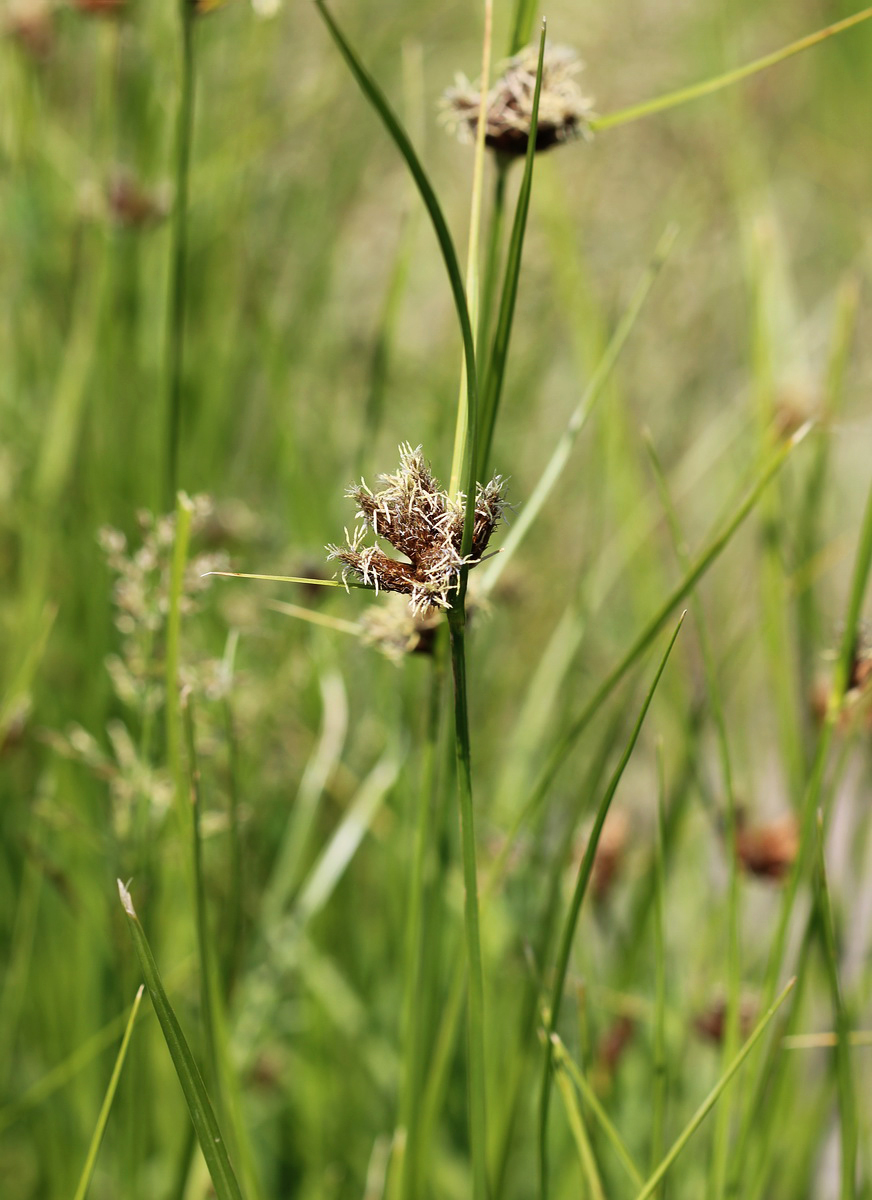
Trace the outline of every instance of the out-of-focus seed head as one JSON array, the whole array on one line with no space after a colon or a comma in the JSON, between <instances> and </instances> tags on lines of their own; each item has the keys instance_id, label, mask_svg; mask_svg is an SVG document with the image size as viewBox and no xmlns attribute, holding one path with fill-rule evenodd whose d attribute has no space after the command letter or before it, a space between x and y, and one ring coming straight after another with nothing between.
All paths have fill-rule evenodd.
<instances>
[{"instance_id":1,"label":"out-of-focus seed head","mask_svg":"<svg viewBox=\"0 0 872 1200\"><path fill-rule=\"evenodd\" d=\"M574 51L568 47L546 44L536 132L536 150L541 151L589 133L589 122L592 115L592 101L581 92L577 79L583 65ZM511 157L524 156L527 151L531 126L539 52L532 44L504 63L503 72L487 95L485 143L499 153ZM481 103L481 87L459 74L454 86L445 92L442 103L442 118L447 127L455 132L460 140L468 143L475 140Z\"/></svg>"}]
</instances>

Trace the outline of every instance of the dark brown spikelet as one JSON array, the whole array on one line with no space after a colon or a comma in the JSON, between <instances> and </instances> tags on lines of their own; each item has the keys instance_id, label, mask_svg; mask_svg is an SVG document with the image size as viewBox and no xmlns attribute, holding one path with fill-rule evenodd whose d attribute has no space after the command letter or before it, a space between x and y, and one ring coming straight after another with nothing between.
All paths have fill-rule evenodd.
<instances>
[{"instance_id":1,"label":"dark brown spikelet","mask_svg":"<svg viewBox=\"0 0 872 1200\"><path fill-rule=\"evenodd\" d=\"M400 446L400 471L380 477L381 489L373 493L364 482L350 489L349 496L355 500L362 523L349 535L345 547L328 546L329 555L354 572L364 584L377 590L408 594L413 612L422 616L434 607L447 608L459 584L461 568L479 563L503 511L503 481L499 476L477 489L471 553L465 557L461 554L466 499L462 492L451 498L438 484L422 456L420 447ZM409 559L409 563L393 559L376 547L363 544L369 530Z\"/></svg>"}]
</instances>

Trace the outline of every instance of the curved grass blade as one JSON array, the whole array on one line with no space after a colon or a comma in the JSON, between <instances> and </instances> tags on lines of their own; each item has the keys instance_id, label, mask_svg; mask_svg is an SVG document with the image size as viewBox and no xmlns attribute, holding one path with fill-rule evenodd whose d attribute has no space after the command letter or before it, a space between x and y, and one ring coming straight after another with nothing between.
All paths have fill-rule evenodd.
<instances>
[{"instance_id":1,"label":"curved grass blade","mask_svg":"<svg viewBox=\"0 0 872 1200\"><path fill-rule=\"evenodd\" d=\"M343 34L323 0L313 1L362 92L373 107L409 168L430 217L443 257L454 301L463 342L467 381L468 427L470 442L466 516L461 554L466 556L471 549L475 500L475 470L478 440L478 395L474 341L464 285L455 248L442 209L427 175L402 125L392 110L379 86L367 70Z\"/></svg>"},{"instance_id":2,"label":"curved grass blade","mask_svg":"<svg viewBox=\"0 0 872 1200\"><path fill-rule=\"evenodd\" d=\"M486 596L491 593L530 527L539 515L565 468L576 440L585 426L602 394L651 288L673 245L678 232L676 226L670 224L659 239L651 260L636 288L628 306L614 332L537 484L503 543L502 550L487 569L481 589Z\"/></svg>"},{"instance_id":3,"label":"curved grass blade","mask_svg":"<svg viewBox=\"0 0 872 1200\"><path fill-rule=\"evenodd\" d=\"M721 532L714 537L694 560L688 571L639 634L621 660L611 670L553 749L522 812L517 819L514 829L519 831L537 810L564 761L577 740L615 688L648 648L678 604L686 597L724 550L737 530L752 510L766 487L794 448L803 440L811 425L806 425L775 451L754 485Z\"/></svg>"},{"instance_id":4,"label":"curved grass blade","mask_svg":"<svg viewBox=\"0 0 872 1200\"><path fill-rule=\"evenodd\" d=\"M739 82L792 56L816 45L830 37L839 34L872 17L872 8L866 8L846 18L788 44L780 49L742 66L701 82L591 120L590 127L593 131L599 131L627 123L708 95Z\"/></svg>"},{"instance_id":5,"label":"curved grass blade","mask_svg":"<svg viewBox=\"0 0 872 1200\"><path fill-rule=\"evenodd\" d=\"M791 979L761 1020L730 1066L696 1111L659 1166L636 1196L635 1200L650 1200L661 1181L717 1101L722 1093L762 1035L778 1009L794 986L796 979Z\"/></svg>"},{"instance_id":6,"label":"curved grass blade","mask_svg":"<svg viewBox=\"0 0 872 1200\"><path fill-rule=\"evenodd\" d=\"M223 1137L204 1083L183 1032L165 991L158 968L126 887L118 880L119 895L128 920L136 951L149 993L179 1079L201 1149L215 1189L217 1200L242 1200L242 1194L231 1164Z\"/></svg>"},{"instance_id":7,"label":"curved grass blade","mask_svg":"<svg viewBox=\"0 0 872 1200\"><path fill-rule=\"evenodd\" d=\"M609 695L646 650L665 624L673 610L690 592L726 547L739 527L753 509L765 489L794 448L803 440L811 426L805 425L775 451L750 491L721 532L715 536L693 561L687 572L639 634L623 657L608 674L554 749L538 786L531 800L538 802L540 792L547 788L572 746Z\"/></svg>"},{"instance_id":8,"label":"curved grass blade","mask_svg":"<svg viewBox=\"0 0 872 1200\"><path fill-rule=\"evenodd\" d=\"M73 1200L85 1200L96 1163L98 1153L106 1127L130 1040L137 1017L145 985L140 985L133 1002L121 1044L93 1134L85 1164Z\"/></svg>"},{"instance_id":9,"label":"curved grass blade","mask_svg":"<svg viewBox=\"0 0 872 1200\"><path fill-rule=\"evenodd\" d=\"M481 435L479 441L479 459L476 476L483 480L487 478L493 435L500 403L519 283L522 253L531 194L546 34L546 23L543 19L540 40L537 70L524 172L519 192L508 252L499 312L492 350L489 357L481 396Z\"/></svg>"},{"instance_id":10,"label":"curved grass blade","mask_svg":"<svg viewBox=\"0 0 872 1200\"><path fill-rule=\"evenodd\" d=\"M594 859L602 830L611 803L636 744L653 697L686 615L682 614L665 651L645 698L629 740L601 801L579 870L574 891L560 941L547 1025L540 1097L539 1120L540 1194L543 1200L547 1195L547 1131L553 1047L552 1037L557 1028L573 940L582 904L593 869Z\"/></svg>"}]
</instances>

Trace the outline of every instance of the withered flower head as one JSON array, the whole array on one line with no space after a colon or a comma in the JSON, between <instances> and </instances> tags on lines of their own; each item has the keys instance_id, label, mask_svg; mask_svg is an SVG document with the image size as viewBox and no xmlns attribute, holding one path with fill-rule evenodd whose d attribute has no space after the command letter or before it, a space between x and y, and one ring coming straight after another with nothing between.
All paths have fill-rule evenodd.
<instances>
[{"instance_id":1,"label":"withered flower head","mask_svg":"<svg viewBox=\"0 0 872 1200\"><path fill-rule=\"evenodd\" d=\"M356 501L360 523L350 535L346 529L346 547L328 546L329 557L342 562L344 578L350 568L368 587L408 595L413 614L426 615L433 607L449 608L451 595L459 586L461 568L480 562L491 536L502 515L504 482L498 475L486 485L477 485L471 552L464 558L461 553L466 497L461 491L452 497L438 485L420 451L405 443L400 448L400 468L396 474L380 476L381 490L374 493L363 482L350 488L347 495ZM376 545L363 545L369 529L409 559L407 563L384 554Z\"/></svg>"},{"instance_id":2,"label":"withered flower head","mask_svg":"<svg viewBox=\"0 0 872 1200\"><path fill-rule=\"evenodd\" d=\"M360 619L364 642L379 650L394 662L399 662L409 654L428 655L433 653L436 632L442 622L437 608L431 608L423 614L411 612L408 606L397 595L396 606L379 604L370 606Z\"/></svg>"},{"instance_id":3,"label":"withered flower head","mask_svg":"<svg viewBox=\"0 0 872 1200\"><path fill-rule=\"evenodd\" d=\"M540 151L586 134L592 113L591 100L583 95L576 78L583 65L573 50L568 47L545 45L536 137L536 150ZM539 54L538 47L531 44L505 63L503 73L488 93L485 141L492 149L509 156L524 156L527 151L531 123ZM458 73L455 86L445 92L442 103L443 121L464 142L474 142L478 124L481 96L480 88Z\"/></svg>"},{"instance_id":4,"label":"withered flower head","mask_svg":"<svg viewBox=\"0 0 872 1200\"><path fill-rule=\"evenodd\" d=\"M40 0L35 2L11 5L3 21L3 32L12 40L18 44L21 49L35 61L42 62L50 56L54 42L54 33L53 18L51 7Z\"/></svg>"}]
</instances>

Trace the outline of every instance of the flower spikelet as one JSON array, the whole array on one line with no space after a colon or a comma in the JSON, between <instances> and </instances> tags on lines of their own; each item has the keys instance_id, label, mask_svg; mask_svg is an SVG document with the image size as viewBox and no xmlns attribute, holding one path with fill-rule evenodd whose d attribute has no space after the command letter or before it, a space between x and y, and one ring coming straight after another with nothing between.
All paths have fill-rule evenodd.
<instances>
[{"instance_id":1,"label":"flower spikelet","mask_svg":"<svg viewBox=\"0 0 872 1200\"><path fill-rule=\"evenodd\" d=\"M351 535L346 529L346 546L328 546L329 556L342 564L344 578L350 569L367 587L409 595L411 611L422 616L434 607L449 608L450 598L459 586L461 568L480 562L490 538L504 511L504 482L498 475L486 485L477 485L471 552L465 557L461 554L466 498L461 491L453 498L439 486L420 450L403 443L400 448L400 466L397 473L379 476L380 489L374 492L363 482L350 488L347 495L357 503L360 522ZM391 545L410 561L406 562L390 557L374 545L364 545L368 530Z\"/></svg>"},{"instance_id":2,"label":"flower spikelet","mask_svg":"<svg viewBox=\"0 0 872 1200\"><path fill-rule=\"evenodd\" d=\"M587 133L592 112L592 101L583 95L576 78L583 65L574 51L568 47L545 44L536 137L536 150L541 151ZM539 54L537 46L529 45L506 62L501 75L487 95L485 141L492 149L509 156L526 155L530 132ZM443 121L464 142L474 141L478 123L481 98L480 86L473 85L462 75L457 75L455 86L445 92L442 103Z\"/></svg>"}]
</instances>

